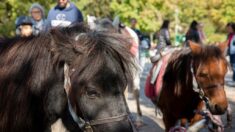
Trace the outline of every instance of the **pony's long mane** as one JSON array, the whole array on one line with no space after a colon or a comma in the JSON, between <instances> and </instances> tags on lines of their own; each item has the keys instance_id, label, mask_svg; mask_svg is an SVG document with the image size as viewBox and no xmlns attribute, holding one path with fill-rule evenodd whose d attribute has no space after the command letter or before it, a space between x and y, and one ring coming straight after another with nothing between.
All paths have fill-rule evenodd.
<instances>
[{"instance_id":1,"label":"pony's long mane","mask_svg":"<svg viewBox=\"0 0 235 132\"><path fill-rule=\"evenodd\" d=\"M54 81L55 77L51 77L53 70L51 63L51 55L46 47L50 44L50 39L41 35L40 37L21 38L17 38L9 40L2 42L3 47L2 47L0 55L0 98L1 96L0 105L0 119L1 117L0 125L1 131L5 130L14 131L14 127L13 129L10 128L19 125L19 130L25 130L27 129L20 126L32 126L33 123L37 123L38 122L29 118L33 113L33 112L30 112L30 105L34 102L36 102L42 98L42 91L46 89L52 85L48 81ZM38 116L38 121L45 121L42 114L43 108L41 107L36 107L33 111L42 116ZM39 98L35 98L31 95L37 95ZM28 118L28 120L24 119Z\"/></svg>"},{"instance_id":2,"label":"pony's long mane","mask_svg":"<svg viewBox=\"0 0 235 132\"><path fill-rule=\"evenodd\" d=\"M180 96L182 92L182 90L192 90L192 77L191 66L193 62L197 62L202 63L207 61L207 60L212 58L221 59L226 62L228 61L226 61L222 52L218 47L212 45L210 46L202 46L201 53L196 55L192 55L192 53L190 49L188 48L184 48L178 51L173 52L170 59L163 78L163 83L164 87L171 89L173 89L174 93L176 96ZM174 87L169 87L169 83L172 86L176 86ZM192 67L195 68L195 66Z\"/></svg>"},{"instance_id":3,"label":"pony's long mane","mask_svg":"<svg viewBox=\"0 0 235 132\"><path fill-rule=\"evenodd\" d=\"M1 43L2 46L0 56L0 119L0 129L11 131L24 131L33 128L33 131L44 131L48 121L56 118L55 115L51 115L52 119L48 119L48 114L55 112L49 111L49 107L54 107L55 104L48 104L52 89L57 92L58 95L53 94L53 98L58 100L61 99L59 103L63 104L66 103L66 97L63 93L63 83L64 79L63 72L63 63L68 60L68 62L72 61L71 57L78 53L73 51L73 42L69 33L75 33L74 29L67 28L65 29L55 29L48 33L42 34L36 37L4 39ZM34 128L35 124L40 124L44 127ZM61 32L64 35L58 36L57 32ZM58 107L57 111L61 111L63 108ZM56 39L56 37L60 37L60 39Z\"/></svg>"}]
</instances>

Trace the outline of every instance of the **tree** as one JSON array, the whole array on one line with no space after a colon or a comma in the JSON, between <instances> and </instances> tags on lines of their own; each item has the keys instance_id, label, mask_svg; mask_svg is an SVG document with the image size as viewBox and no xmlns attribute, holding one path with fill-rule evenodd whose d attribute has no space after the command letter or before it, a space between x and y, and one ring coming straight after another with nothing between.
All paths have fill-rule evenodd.
<instances>
[{"instance_id":1,"label":"tree","mask_svg":"<svg viewBox=\"0 0 235 132\"><path fill-rule=\"evenodd\" d=\"M20 0L22 1L16 0L3 0L0 4L0 36L13 36L15 32L15 21L18 16L25 15L29 15L29 9L33 2L34 3L38 3L44 6L45 9L48 9L50 8L53 3L54 5L54 0L46 0L48 1L40 0ZM47 13L48 10L46 10Z\"/></svg>"},{"instance_id":2,"label":"tree","mask_svg":"<svg viewBox=\"0 0 235 132\"><path fill-rule=\"evenodd\" d=\"M169 19L171 22L171 29L173 32L175 25L175 10L178 9L179 11L179 21L181 25L186 31L192 20L197 20L206 24L207 30L206 28L206 33L212 35L216 33L223 33L224 28L227 23L235 20L235 10L232 8L235 7L235 2L232 0L196 0L198 1L192 0L85 0L70 0L77 5L82 12L86 20L86 15L94 15L99 18L107 17L112 19L117 15L120 17L121 21L127 25L131 24L130 23L130 18L136 18L138 21L138 27L141 31L146 32L154 32L158 30L161 24L164 19ZM17 17L21 15L28 15L28 10L33 2L37 2L44 6L46 12L56 4L54 0L21 0L20 2L17 0L3 0L0 4L0 36L3 35L11 36L14 35L15 29L15 25L14 23ZM220 39L215 39L216 41Z\"/></svg>"}]
</instances>

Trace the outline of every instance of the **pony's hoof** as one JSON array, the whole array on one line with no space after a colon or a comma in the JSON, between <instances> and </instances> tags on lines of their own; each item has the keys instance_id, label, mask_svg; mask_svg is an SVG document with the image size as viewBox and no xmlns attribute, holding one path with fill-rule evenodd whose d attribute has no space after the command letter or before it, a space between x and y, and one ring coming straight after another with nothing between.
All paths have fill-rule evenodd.
<instances>
[{"instance_id":1,"label":"pony's hoof","mask_svg":"<svg viewBox=\"0 0 235 132\"><path fill-rule=\"evenodd\" d=\"M227 129L231 129L232 127L232 125L231 124L227 124L223 127Z\"/></svg>"},{"instance_id":2,"label":"pony's hoof","mask_svg":"<svg viewBox=\"0 0 235 132\"><path fill-rule=\"evenodd\" d=\"M144 126L144 125L143 121L135 121L134 124L137 129L138 129Z\"/></svg>"}]
</instances>

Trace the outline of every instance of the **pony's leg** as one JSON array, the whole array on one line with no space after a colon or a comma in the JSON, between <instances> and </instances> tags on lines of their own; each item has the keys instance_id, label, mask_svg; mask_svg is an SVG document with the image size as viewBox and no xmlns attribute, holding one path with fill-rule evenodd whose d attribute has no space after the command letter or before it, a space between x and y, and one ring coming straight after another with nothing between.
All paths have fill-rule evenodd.
<instances>
[{"instance_id":1,"label":"pony's leg","mask_svg":"<svg viewBox=\"0 0 235 132\"><path fill-rule=\"evenodd\" d=\"M142 112L140 108L139 95L139 91L140 90L136 89L135 88L134 93L136 101L137 108L137 112L140 117L142 116Z\"/></svg>"},{"instance_id":2,"label":"pony's leg","mask_svg":"<svg viewBox=\"0 0 235 132\"><path fill-rule=\"evenodd\" d=\"M177 120L174 118L172 118L174 117L169 115L171 114L163 113L163 120L165 127L165 132L169 132L170 129L176 125Z\"/></svg>"},{"instance_id":3,"label":"pony's leg","mask_svg":"<svg viewBox=\"0 0 235 132\"><path fill-rule=\"evenodd\" d=\"M140 92L139 88L140 90L140 75L138 72L136 75L135 73L134 82L133 92L136 103L137 111L137 118L135 123L136 125L136 127L141 127L143 125L142 116L142 112L140 108L140 100L139 102L140 95L139 90Z\"/></svg>"},{"instance_id":4,"label":"pony's leg","mask_svg":"<svg viewBox=\"0 0 235 132\"><path fill-rule=\"evenodd\" d=\"M201 120L202 118L203 120L203 116L201 114L197 114L197 112L192 119L190 121L190 125L191 125ZM205 106L205 103L202 101L200 101L196 110L198 111L202 111Z\"/></svg>"},{"instance_id":5,"label":"pony's leg","mask_svg":"<svg viewBox=\"0 0 235 132\"><path fill-rule=\"evenodd\" d=\"M136 101L137 111L137 117L135 123L136 127L138 128L142 126L143 126L142 113L141 109L140 108L139 95L139 91L140 90L136 89L134 91L134 96Z\"/></svg>"},{"instance_id":6,"label":"pony's leg","mask_svg":"<svg viewBox=\"0 0 235 132\"><path fill-rule=\"evenodd\" d=\"M159 118L162 119L162 115L163 115L160 109L157 107L157 105L155 105L155 115ZM155 103L156 104L156 103Z\"/></svg>"}]
</instances>

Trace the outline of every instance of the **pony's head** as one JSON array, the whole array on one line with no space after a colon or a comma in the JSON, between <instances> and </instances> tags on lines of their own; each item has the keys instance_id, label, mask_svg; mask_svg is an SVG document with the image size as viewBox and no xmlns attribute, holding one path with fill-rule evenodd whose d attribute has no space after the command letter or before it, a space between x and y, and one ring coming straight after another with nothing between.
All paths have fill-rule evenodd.
<instances>
[{"instance_id":1,"label":"pony's head","mask_svg":"<svg viewBox=\"0 0 235 132\"><path fill-rule=\"evenodd\" d=\"M207 103L207 105L212 113L215 114L223 114L226 110L228 105L224 88L224 81L225 75L227 71L228 64L225 58L224 53L225 50L227 45L227 42L222 43L217 45L218 46L202 46L193 42L189 42L189 46L190 46L193 59L192 66L192 71L196 80L198 87L201 91L200 93Z\"/></svg>"},{"instance_id":2,"label":"pony's head","mask_svg":"<svg viewBox=\"0 0 235 132\"><path fill-rule=\"evenodd\" d=\"M107 131L111 132L126 131L132 131L132 126L130 121L128 117L128 110L126 102L124 95L124 91L128 84L132 82L132 76L130 68L134 68L131 59L131 55L126 46L128 43L121 36L117 34L101 32L97 31L88 31L73 35L75 39L72 43L73 45L73 50L77 52L75 56L69 59L73 61L68 61L69 69L68 74L67 74L70 79L71 84L66 91L67 91L72 108L78 117L80 117L86 122L85 127L91 127L95 131Z\"/></svg>"}]
</instances>

